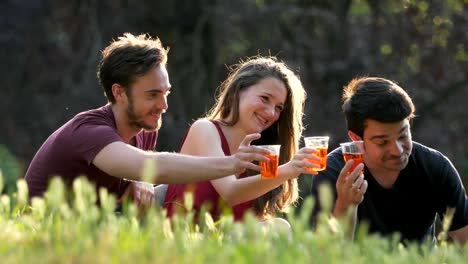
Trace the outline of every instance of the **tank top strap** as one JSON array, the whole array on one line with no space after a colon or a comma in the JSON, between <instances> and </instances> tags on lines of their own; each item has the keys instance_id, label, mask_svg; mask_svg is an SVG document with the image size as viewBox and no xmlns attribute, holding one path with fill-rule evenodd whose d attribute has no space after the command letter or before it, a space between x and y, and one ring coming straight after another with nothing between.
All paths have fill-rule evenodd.
<instances>
[{"instance_id":1,"label":"tank top strap","mask_svg":"<svg viewBox=\"0 0 468 264\"><path fill-rule=\"evenodd\" d=\"M230 148L229 150L229 145L225 136L223 132L219 123L215 120L210 120L215 126L217 129L220 136L221 143L223 152L227 156L231 155Z\"/></svg>"}]
</instances>

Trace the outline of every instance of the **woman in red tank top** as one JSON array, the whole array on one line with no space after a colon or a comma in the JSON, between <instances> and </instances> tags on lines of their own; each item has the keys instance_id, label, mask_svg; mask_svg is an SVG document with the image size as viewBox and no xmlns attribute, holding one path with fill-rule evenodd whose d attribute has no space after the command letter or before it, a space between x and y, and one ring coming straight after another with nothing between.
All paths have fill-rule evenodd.
<instances>
[{"instance_id":1,"label":"woman in red tank top","mask_svg":"<svg viewBox=\"0 0 468 264\"><path fill-rule=\"evenodd\" d=\"M205 205L216 221L226 208L233 213L235 220L241 220L247 210L251 210L261 220L269 219L279 211L283 211L298 198L297 177L303 173L311 174L307 167L319 167L314 163L310 163L304 160L321 161L311 154L317 150L309 148L298 149L299 141L303 128L302 123L303 109L306 93L298 77L283 63L272 57L261 57L257 56L237 65L223 83L215 105L205 118L194 122L185 136L180 152L185 154L203 156L217 156L234 154L245 145L242 141L247 134L261 133L261 138L253 142L255 145L266 144L281 144L277 178L266 180L257 175L247 177L246 173L229 176L215 180L188 185L169 185L164 204L170 218L175 213L183 210L183 198L185 192L193 192L194 208L197 212Z\"/></svg>"}]
</instances>

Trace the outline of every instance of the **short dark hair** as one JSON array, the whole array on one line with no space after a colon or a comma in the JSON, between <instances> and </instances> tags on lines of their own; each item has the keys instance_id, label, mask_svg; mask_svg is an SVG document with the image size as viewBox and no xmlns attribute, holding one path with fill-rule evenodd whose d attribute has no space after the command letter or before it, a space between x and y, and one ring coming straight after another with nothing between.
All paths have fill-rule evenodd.
<instances>
[{"instance_id":1,"label":"short dark hair","mask_svg":"<svg viewBox=\"0 0 468 264\"><path fill-rule=\"evenodd\" d=\"M398 122L406 119L411 120L415 115L415 107L409 95L398 85L394 82L383 78L375 77L360 77L352 80L349 84L344 87L342 98L343 102L342 109L345 115L348 129L362 138L366 124L366 120L371 119L379 122L386 123Z\"/></svg>"},{"instance_id":2,"label":"short dark hair","mask_svg":"<svg viewBox=\"0 0 468 264\"><path fill-rule=\"evenodd\" d=\"M161 41L157 38L153 38L146 34L135 36L129 33L126 33L113 42L102 51L102 58L98 66L97 76L100 84L104 91L107 98L110 103L115 103L115 99L112 93L112 85L116 83L120 84L125 90L128 95L130 86L134 82L136 78L145 74L150 70L160 65L165 65L167 61L167 54L169 49L165 49L162 45Z\"/></svg>"}]
</instances>

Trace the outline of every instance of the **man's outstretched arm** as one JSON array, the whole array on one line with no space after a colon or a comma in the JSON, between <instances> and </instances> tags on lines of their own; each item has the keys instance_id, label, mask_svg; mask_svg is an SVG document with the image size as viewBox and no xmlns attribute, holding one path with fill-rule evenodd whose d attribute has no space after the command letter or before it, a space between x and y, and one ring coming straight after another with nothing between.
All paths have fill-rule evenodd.
<instances>
[{"instance_id":1,"label":"man's outstretched arm","mask_svg":"<svg viewBox=\"0 0 468 264\"><path fill-rule=\"evenodd\" d=\"M93 164L100 169L110 175L121 178L126 178L132 180L141 180L143 170L145 162L150 161L155 162L155 171L153 183L166 183L173 184L188 183L211 180L234 174L238 174L242 172L246 169L250 169L260 171L261 167L252 163L253 160L262 161L268 160L264 155L269 153L268 150L255 146L251 146L250 142L260 137L260 134L252 134L246 136L235 155L224 157L201 157L178 154L179 153L154 152L144 151L122 142L114 142L104 147L96 156L93 161Z\"/></svg>"}]
</instances>

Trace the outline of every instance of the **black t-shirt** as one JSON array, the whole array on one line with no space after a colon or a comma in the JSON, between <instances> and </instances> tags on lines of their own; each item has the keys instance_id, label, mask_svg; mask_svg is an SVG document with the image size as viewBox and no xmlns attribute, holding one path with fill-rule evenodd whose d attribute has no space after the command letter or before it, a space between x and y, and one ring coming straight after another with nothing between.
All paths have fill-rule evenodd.
<instances>
[{"instance_id":1,"label":"black t-shirt","mask_svg":"<svg viewBox=\"0 0 468 264\"><path fill-rule=\"evenodd\" d=\"M468 200L462 183L459 174L449 160L441 153L413 141L413 149L407 166L402 170L393 186L387 189L379 185L367 168L364 169L364 176L368 183L368 188L364 196L364 201L358 206L358 223L364 221L368 223L370 233L379 233L383 235L389 235L396 232L400 233L402 241L422 241L426 239L434 239L434 224L437 213L442 219L448 206L456 209L449 231L453 231L468 225ZM314 225L317 214L320 210L320 203L318 199L318 186L325 182L329 183L334 193L334 197L336 202L336 192L335 183L344 164L341 151L338 147L327 156L327 169L313 178L312 188L311 192L317 202L312 217L312 224Z\"/></svg>"}]
</instances>

